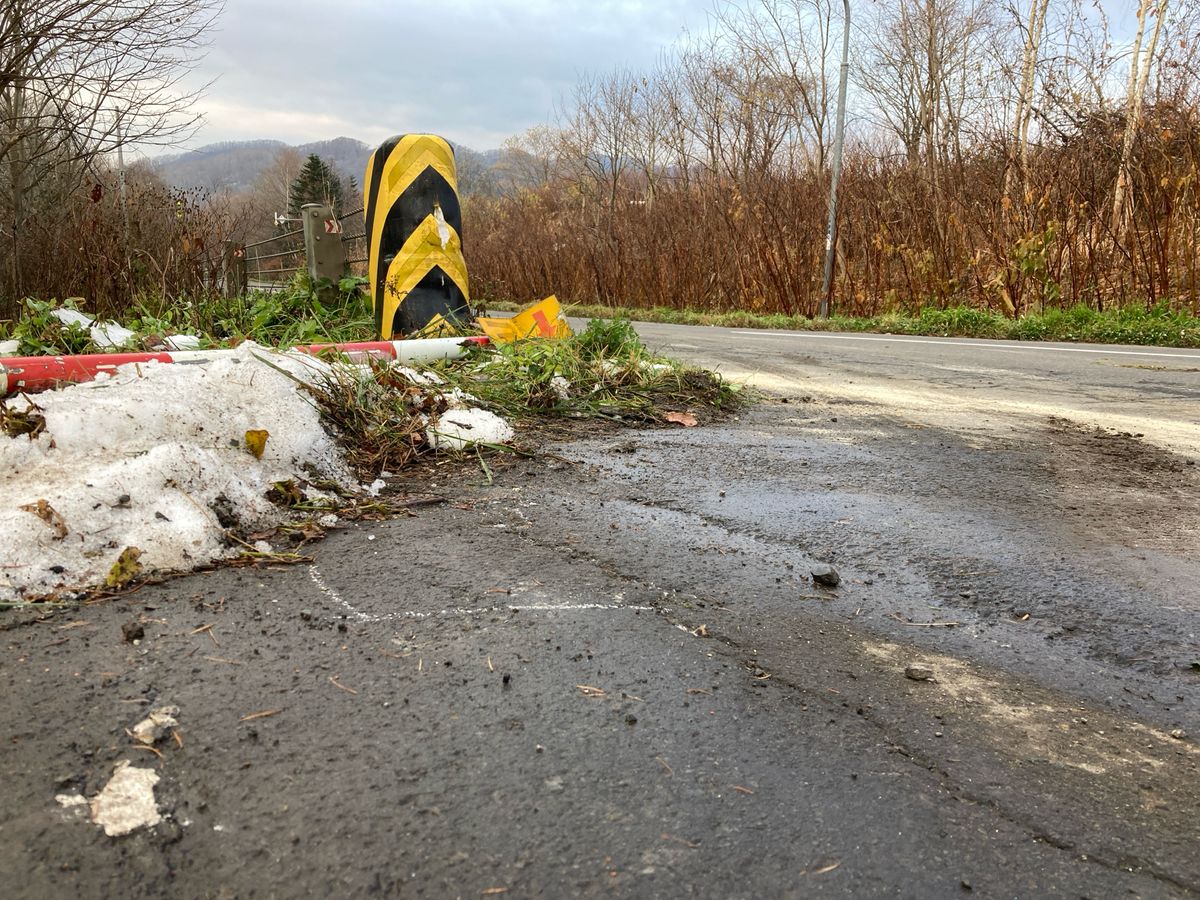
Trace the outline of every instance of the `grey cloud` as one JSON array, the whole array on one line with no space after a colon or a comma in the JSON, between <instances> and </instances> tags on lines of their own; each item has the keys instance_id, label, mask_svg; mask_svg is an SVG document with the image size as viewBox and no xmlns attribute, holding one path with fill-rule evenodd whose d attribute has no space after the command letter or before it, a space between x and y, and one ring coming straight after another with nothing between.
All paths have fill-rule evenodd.
<instances>
[{"instance_id":1,"label":"grey cloud","mask_svg":"<svg viewBox=\"0 0 1200 900\"><path fill-rule=\"evenodd\" d=\"M198 75L220 78L208 94L221 109L193 142L278 136L286 140L326 138L329 119L344 122L350 136L430 129L464 142L499 139L550 118L557 98L568 91L583 71L604 71L618 65L644 69L687 28L703 29L712 0L517 2L512 0L425 2L230 0L210 53ZM303 114L312 114L314 133L304 135L262 133L280 112L294 115L293 130L304 131ZM231 106L245 111L231 115Z\"/></svg>"}]
</instances>

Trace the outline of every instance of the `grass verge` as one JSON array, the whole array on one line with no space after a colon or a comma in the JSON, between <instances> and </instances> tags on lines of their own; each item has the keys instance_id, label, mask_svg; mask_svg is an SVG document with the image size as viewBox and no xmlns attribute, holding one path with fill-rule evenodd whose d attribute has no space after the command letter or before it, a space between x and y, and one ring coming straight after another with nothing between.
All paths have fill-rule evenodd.
<instances>
[{"instance_id":1,"label":"grass verge","mask_svg":"<svg viewBox=\"0 0 1200 900\"><path fill-rule=\"evenodd\" d=\"M941 309L927 307L916 315L893 313L870 317L833 316L825 320L779 314L763 315L748 312L708 313L668 308L636 309L595 305L573 304L563 306L566 315L587 318L626 317L638 321L707 326L784 330L853 332L1019 340L1144 345L1200 349L1200 318L1162 304L1149 308L1132 306L1101 312L1082 305L1067 309L1028 314L1014 320L999 314L964 306ZM518 308L515 303L488 303L490 309L507 310Z\"/></svg>"},{"instance_id":2,"label":"grass verge","mask_svg":"<svg viewBox=\"0 0 1200 900\"><path fill-rule=\"evenodd\" d=\"M250 339L267 346L347 342L373 339L375 327L368 301L358 292L359 279L346 279L323 302L305 275L300 275L285 290L269 293L253 291L242 297L213 296L168 301L161 298L141 298L127 310L120 324L135 333L120 349L127 350L152 350L162 347L167 338L189 334L199 339L198 348L228 347ZM90 330L78 324L63 322L52 313L58 308L82 310L82 300L72 297L60 303L27 298L22 303L21 316L14 322L0 322L0 338L18 341L17 355L25 356L111 352L114 348L95 344Z\"/></svg>"}]
</instances>

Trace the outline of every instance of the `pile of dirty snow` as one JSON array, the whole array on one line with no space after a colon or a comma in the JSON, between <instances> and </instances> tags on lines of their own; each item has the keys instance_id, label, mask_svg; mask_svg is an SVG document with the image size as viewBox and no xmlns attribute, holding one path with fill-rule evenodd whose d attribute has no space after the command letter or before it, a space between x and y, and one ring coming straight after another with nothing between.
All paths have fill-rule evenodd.
<instances>
[{"instance_id":1,"label":"pile of dirty snow","mask_svg":"<svg viewBox=\"0 0 1200 900\"><path fill-rule=\"evenodd\" d=\"M350 489L358 487L339 447L322 426L319 413L296 379L312 383L330 364L299 355L282 354L248 342L234 350L221 352L206 364L154 363L122 366L110 377L28 397L44 417L45 427L37 436L0 437L0 533L6 535L0 555L0 602L105 584L119 558L144 571L189 569L238 554L242 548L230 545L225 532L266 530L289 516L265 497L275 481L328 479ZM9 398L9 409L24 410L26 397ZM247 432L266 432L265 446L247 438Z\"/></svg>"},{"instance_id":2,"label":"pile of dirty snow","mask_svg":"<svg viewBox=\"0 0 1200 900\"><path fill-rule=\"evenodd\" d=\"M205 365L153 363L123 366L111 377L29 397L45 418L45 429L37 437L0 438L0 528L7 537L0 558L0 599L44 595L60 589L103 583L125 548L136 548L144 570L185 570L237 553L223 536L227 528L256 529L279 523L282 512L264 496L274 482L300 477L305 471L349 486L354 483L337 446L321 425L318 412L290 378L260 361L260 357L303 378L314 378L322 363L275 354L249 342ZM267 431L261 460L245 448L247 431ZM22 409L22 398L13 398L9 407Z\"/></svg>"}]
</instances>

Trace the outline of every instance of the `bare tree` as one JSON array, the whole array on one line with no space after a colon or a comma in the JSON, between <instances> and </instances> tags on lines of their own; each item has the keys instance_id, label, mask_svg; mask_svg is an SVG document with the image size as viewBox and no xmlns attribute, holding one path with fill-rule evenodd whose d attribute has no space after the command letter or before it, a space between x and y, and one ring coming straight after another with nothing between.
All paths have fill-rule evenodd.
<instances>
[{"instance_id":1,"label":"bare tree","mask_svg":"<svg viewBox=\"0 0 1200 900\"><path fill-rule=\"evenodd\" d=\"M564 134L558 129L545 124L531 127L519 135L511 137L504 142L497 166L497 174L502 187L511 193L540 187L550 182L558 172Z\"/></svg>"},{"instance_id":2,"label":"bare tree","mask_svg":"<svg viewBox=\"0 0 1200 900\"><path fill-rule=\"evenodd\" d=\"M718 178L728 177L741 184L777 168L782 160L781 149L802 142L795 110L795 83L777 72L762 53L741 40L713 40L705 45L691 48L680 56L679 86L687 97L686 114L680 122L689 134L694 154L706 174ZM676 142L667 128L669 144Z\"/></svg>"},{"instance_id":3,"label":"bare tree","mask_svg":"<svg viewBox=\"0 0 1200 900\"><path fill-rule=\"evenodd\" d=\"M824 169L826 152L832 136L829 132L832 76L834 25L833 4L828 0L743 0L729 3L719 11L719 21L742 56L753 60L774 85L772 101L782 104L796 125L799 137L795 144L819 172Z\"/></svg>"},{"instance_id":4,"label":"bare tree","mask_svg":"<svg viewBox=\"0 0 1200 900\"><path fill-rule=\"evenodd\" d=\"M1113 41L1105 9L1087 0L1068 0L1049 5L1043 49L1038 65L1041 70L1041 96L1034 110L1035 116L1060 135L1078 127L1094 112L1108 108L1112 99L1113 71L1118 59L1113 50Z\"/></svg>"},{"instance_id":5,"label":"bare tree","mask_svg":"<svg viewBox=\"0 0 1200 900\"><path fill-rule=\"evenodd\" d=\"M1028 134L1033 111L1035 86L1038 62L1049 4L1049 0L1029 0L1029 12L1022 55L1020 80L1017 89L1012 135L1016 145L1015 161L1020 172L1024 189L1028 191ZM1005 194L1010 192L1012 181L1012 162L1006 167Z\"/></svg>"},{"instance_id":6,"label":"bare tree","mask_svg":"<svg viewBox=\"0 0 1200 900\"><path fill-rule=\"evenodd\" d=\"M1155 68L1154 97L1161 102L1167 102L1181 109L1200 103L1200 4L1168 4L1162 14L1165 18Z\"/></svg>"},{"instance_id":7,"label":"bare tree","mask_svg":"<svg viewBox=\"0 0 1200 900\"><path fill-rule=\"evenodd\" d=\"M204 45L206 33L221 9L221 0L7 0L0 8L0 200L11 214L13 255L10 276L14 294L20 292L20 234L27 218L30 193L45 177L72 169L80 175L104 155L123 146L172 143L190 134L199 120L193 106L200 90L185 83Z\"/></svg>"},{"instance_id":8,"label":"bare tree","mask_svg":"<svg viewBox=\"0 0 1200 900\"><path fill-rule=\"evenodd\" d=\"M599 200L611 211L615 206L622 176L630 163L630 153L636 136L634 104L640 80L627 70L615 70L604 77L588 76L576 87L574 96L575 108L564 134L567 140L564 146L586 183L590 182Z\"/></svg>"},{"instance_id":9,"label":"bare tree","mask_svg":"<svg viewBox=\"0 0 1200 900\"><path fill-rule=\"evenodd\" d=\"M246 236L252 240L266 238L278 232L273 223L275 213L286 215L292 204L291 189L305 161L298 151L289 147L280 150L269 165L258 175L244 199L245 214L248 230Z\"/></svg>"},{"instance_id":10,"label":"bare tree","mask_svg":"<svg viewBox=\"0 0 1200 900\"><path fill-rule=\"evenodd\" d=\"M659 76L659 70L639 79L632 104L633 135L630 150L630 155L645 184L645 200L648 211L652 211L660 180L665 174L666 164L671 152L670 147L671 109L672 98Z\"/></svg>"},{"instance_id":11,"label":"bare tree","mask_svg":"<svg viewBox=\"0 0 1200 900\"><path fill-rule=\"evenodd\" d=\"M673 181L686 189L690 187L692 172L696 159L694 131L690 124L694 121L691 98L679 58L664 58L655 74L655 85L660 98L660 110L664 120L660 135L665 152L667 173Z\"/></svg>"},{"instance_id":12,"label":"bare tree","mask_svg":"<svg viewBox=\"0 0 1200 900\"><path fill-rule=\"evenodd\" d=\"M1140 0L1137 17L1138 25L1130 59L1128 94L1126 104L1126 117L1116 182L1113 195L1111 226L1114 239L1120 239L1129 218L1125 200L1130 178L1130 165L1135 139L1141 123L1142 113L1149 74L1156 56L1156 48L1166 14L1166 0ZM1154 16L1154 24L1148 46L1142 48L1146 21L1149 16Z\"/></svg>"},{"instance_id":13,"label":"bare tree","mask_svg":"<svg viewBox=\"0 0 1200 900\"><path fill-rule=\"evenodd\" d=\"M911 164L923 161L935 178L938 163L961 151L962 130L992 97L992 84L983 68L988 62L994 15L989 0L900 0L895 4L881 7L860 26L861 44L866 48L857 70L862 86L876 99L882 122L898 137Z\"/></svg>"}]
</instances>

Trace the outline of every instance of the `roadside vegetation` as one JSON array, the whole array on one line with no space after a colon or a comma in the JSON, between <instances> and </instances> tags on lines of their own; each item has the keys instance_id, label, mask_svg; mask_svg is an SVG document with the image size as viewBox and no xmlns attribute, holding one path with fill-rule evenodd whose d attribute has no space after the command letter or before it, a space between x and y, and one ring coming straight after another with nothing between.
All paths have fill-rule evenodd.
<instances>
[{"instance_id":1,"label":"roadside vegetation","mask_svg":"<svg viewBox=\"0 0 1200 900\"><path fill-rule=\"evenodd\" d=\"M127 341L128 348L156 346L173 326L217 322L205 341L209 346L240 344L243 363L273 369L274 380L261 378L257 390L218 406L250 414L259 425L226 441L215 437L231 431L219 412L204 417L202 428L188 416L189 396L168 390L156 397L157 411L148 413L149 399L128 401L154 422L137 433L148 448L119 451L140 458L153 445L157 461L146 471L159 489L163 453L209 454L209 467L233 463L225 476L182 485L168 479L169 496L183 491L188 503L212 509L207 550L194 556L203 565L303 562L303 548L339 521L403 515L413 503L444 502L444 496L413 500L406 491L381 493L390 479L423 462L452 467L453 478L482 476L491 484L494 470L516 456L536 456L550 430L560 435L575 429L667 424L689 427L717 419L742 403L742 391L716 374L651 354L627 319L593 320L580 333L557 339L530 339L470 349L465 357L423 366L399 365L387 359L348 364L332 353L298 358L274 355L245 341L286 347L287 338L343 340L370 338L371 320L363 323L358 296L342 296L341 316L323 324L319 335L288 312L289 297L263 295L252 304L272 313L230 321L211 308L203 316L138 318L127 324L143 327ZM146 547L129 545L105 572L89 570L86 561L107 551L91 547L85 560L75 559L59 582L22 586L18 595L0 596L0 609L43 603L109 598L168 575L158 563L145 570L139 560ZM64 450L34 491L44 496L7 511L26 527L35 515L63 536L71 529L83 535L103 529L97 517L110 508L101 503L78 506L77 465ZM0 398L0 455L38 440L57 453L47 411L65 391ZM291 456L290 472L272 474L268 491L254 499L234 474L262 460L268 443L297 438L296 449L322 446L312 435L324 431L332 438L353 478L330 474L326 457ZM88 329L61 324L47 304L35 304L16 330L25 349L48 353L79 353L94 349ZM118 508L128 508L133 496L138 514L172 520L152 506L157 493L125 474ZM163 423L180 430L168 442L158 436ZM113 386L118 392L142 381L140 377ZM278 510L274 517L263 511L264 498ZM70 427L87 428L77 412ZM168 364L167 373L195 368ZM103 480L100 474L89 474L90 486ZM103 400L121 402L106 388ZM20 535L36 535L37 528L22 528ZM119 490L105 481L102 490Z\"/></svg>"},{"instance_id":2,"label":"roadside vegetation","mask_svg":"<svg viewBox=\"0 0 1200 900\"><path fill-rule=\"evenodd\" d=\"M385 471L396 472L439 447L429 434L429 422L457 405L481 409L536 432L552 424L591 419L621 425L679 424L689 427L736 409L744 399L740 386L723 380L719 374L691 367L649 352L628 320L592 321L582 333L559 339L531 339L472 350L465 358L412 368L376 361L362 369L334 368L306 388L346 450L348 459L362 478L371 479ZM487 470L482 451L527 453L520 436L513 447L473 438L465 449Z\"/></svg>"},{"instance_id":3,"label":"roadside vegetation","mask_svg":"<svg viewBox=\"0 0 1200 900\"><path fill-rule=\"evenodd\" d=\"M158 296L139 296L125 310L117 323L136 333L120 350L150 350L162 347L165 338L180 335L196 336L201 348L228 347L249 339L267 346L281 347L313 343L331 343L370 340L374 337L374 323L368 301L359 290L362 279L344 278L330 299L322 301L305 274L294 279L286 289L274 292L252 291L241 297L226 297L214 292L171 300ZM32 355L113 352L113 347L96 343L87 327L62 321L53 314L56 309L71 309L93 314L84 298L69 298L61 303L25 298L15 321L0 321L0 340L18 340L17 355Z\"/></svg>"},{"instance_id":4,"label":"roadside vegetation","mask_svg":"<svg viewBox=\"0 0 1200 900\"><path fill-rule=\"evenodd\" d=\"M719 375L651 354L628 318L593 319L580 333L559 340L530 339L480 348L463 359L399 370L382 361L364 368L332 367L315 381L302 384L345 447L353 465L365 477L373 478L382 470L397 471L434 446L425 438L428 419L445 411L455 399L470 398L470 403L512 421L533 426L552 420L595 419L627 424L675 421L690 424L733 408L741 399L738 386L724 381ZM200 348L233 347L247 341L282 349L300 344L366 341L375 339L373 318L357 278L345 278L334 298L322 302L303 275L284 292L250 294L241 298L212 297L175 304L139 300L120 324L133 334L117 348L96 343L90 328L60 320L54 310L75 309L77 305L25 300L21 319L0 327L0 338L17 341L17 355L51 355L162 349L168 340L185 334L197 338ZM0 402L0 423L10 435L24 427L16 401Z\"/></svg>"},{"instance_id":5,"label":"roadside vegetation","mask_svg":"<svg viewBox=\"0 0 1200 900\"><path fill-rule=\"evenodd\" d=\"M1188 344L1191 323L1170 317L1200 314L1200 5L1143 0L1124 5L1119 23L1080 0L931 0L920 6L870 3L854 13L849 121L831 303L836 328ZM734 0L714 4L712 27L666 51L652 70L585 73L552 122L515 136L496 154L459 153L467 257L476 302L556 295L566 303L599 303L635 316L710 315L748 324L811 318L819 305L843 6L834 0ZM9 23L17 53L0 73L0 307L0 320L17 320L26 297L83 297L92 316L199 329L221 341L255 331L257 318L278 321L282 339L316 339L341 327L327 318L277 317L274 301L252 297L246 306L201 300L225 279L225 245L281 235L274 216L308 199L335 204L352 239L361 175L287 148L259 161L236 189L180 189L135 156L135 148L187 139L196 129L195 99L178 76L200 57L222 8L212 0L22 3ZM113 64L105 46L139 47ZM268 259L267 274L287 273L293 263ZM189 305L206 321L182 323Z\"/></svg>"},{"instance_id":6,"label":"roadside vegetation","mask_svg":"<svg viewBox=\"0 0 1200 900\"><path fill-rule=\"evenodd\" d=\"M1015 321L993 333L1071 332L1081 304L1101 313L1132 307L1200 313L1200 5L1144 0L1098 8L1080 0L930 0L920 4L853 4L850 108L831 304L835 314L869 320L896 315L894 328L927 318L927 305L961 320L967 307ZM820 302L844 5L833 0L735 0L716 5L710 29L682 43L650 70L591 73L581 79L552 125L535 127L512 141L492 195L466 198L467 247L478 299L556 295L564 302L616 306L634 317L661 308L705 314L812 317ZM1117 317L1090 322L1090 338L1132 340Z\"/></svg>"},{"instance_id":7,"label":"roadside vegetation","mask_svg":"<svg viewBox=\"0 0 1200 900\"><path fill-rule=\"evenodd\" d=\"M757 314L743 311L718 313L663 307L645 309L571 303L563 308L567 315L585 318L628 317L637 321L719 327L848 332L1111 344L1151 345L1190 348L1200 347L1200 318L1184 310L1173 310L1169 304L1161 303L1152 307L1128 306L1101 312L1085 305L1028 313L1016 319L991 311L964 306L926 307L915 314L899 312L859 317L834 315L826 319L780 314ZM494 309L516 308L514 304L499 303L489 304Z\"/></svg>"},{"instance_id":8,"label":"roadside vegetation","mask_svg":"<svg viewBox=\"0 0 1200 900\"><path fill-rule=\"evenodd\" d=\"M449 384L480 399L485 406L517 422L549 418L604 419L621 422L663 422L671 412L708 410L717 413L738 405L739 387L723 380L718 374L687 366L649 351L627 318L602 319L594 317L580 334L557 340L532 339L497 345L481 352L475 365L459 366L447 362L434 368Z\"/></svg>"}]
</instances>

